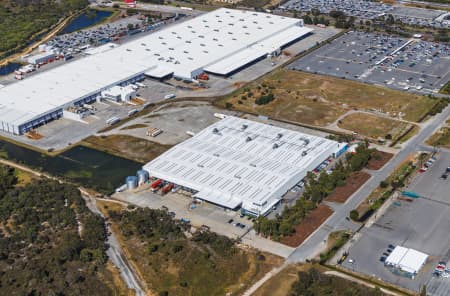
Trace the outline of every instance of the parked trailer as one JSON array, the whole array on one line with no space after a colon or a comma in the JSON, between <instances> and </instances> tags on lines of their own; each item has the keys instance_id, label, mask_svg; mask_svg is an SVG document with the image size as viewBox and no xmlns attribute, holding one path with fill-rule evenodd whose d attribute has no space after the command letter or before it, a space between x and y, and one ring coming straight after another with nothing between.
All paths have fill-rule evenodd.
<instances>
[{"instance_id":1,"label":"parked trailer","mask_svg":"<svg viewBox=\"0 0 450 296\"><path fill-rule=\"evenodd\" d=\"M113 125L121 120L119 119L121 118L115 117L113 117L109 119L105 122L109 125Z\"/></svg>"},{"instance_id":2,"label":"parked trailer","mask_svg":"<svg viewBox=\"0 0 450 296\"><path fill-rule=\"evenodd\" d=\"M171 183L168 184L162 188L162 194L164 195L171 191L171 189L175 186Z\"/></svg>"},{"instance_id":3,"label":"parked trailer","mask_svg":"<svg viewBox=\"0 0 450 296\"><path fill-rule=\"evenodd\" d=\"M128 116L131 116L137 113L139 111L137 109L133 109L128 112Z\"/></svg>"},{"instance_id":4,"label":"parked trailer","mask_svg":"<svg viewBox=\"0 0 450 296\"><path fill-rule=\"evenodd\" d=\"M147 136L155 137L159 135L163 132L161 129L155 128L150 128L149 130L148 128L146 135L147 133Z\"/></svg>"},{"instance_id":5,"label":"parked trailer","mask_svg":"<svg viewBox=\"0 0 450 296\"><path fill-rule=\"evenodd\" d=\"M171 99L176 98L176 95L172 93L173 94L169 94L164 97L164 99Z\"/></svg>"}]
</instances>

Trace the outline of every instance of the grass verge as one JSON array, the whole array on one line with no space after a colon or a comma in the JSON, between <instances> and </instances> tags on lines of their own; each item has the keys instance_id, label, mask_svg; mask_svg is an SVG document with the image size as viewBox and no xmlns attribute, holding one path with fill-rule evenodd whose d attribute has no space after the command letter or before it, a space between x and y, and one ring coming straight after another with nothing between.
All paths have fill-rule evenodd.
<instances>
[{"instance_id":1,"label":"grass verge","mask_svg":"<svg viewBox=\"0 0 450 296\"><path fill-rule=\"evenodd\" d=\"M350 214L351 218L360 222L364 222L383 205L386 200L398 189L404 186L409 178L412 174L416 167L412 159L408 159L397 168L394 171L386 180L381 182L379 186L354 210L352 211L354 214Z\"/></svg>"},{"instance_id":2,"label":"grass verge","mask_svg":"<svg viewBox=\"0 0 450 296\"><path fill-rule=\"evenodd\" d=\"M432 146L441 147L445 148L450 149L450 127L442 127L437 131L428 139L427 139L426 143Z\"/></svg>"}]
</instances>

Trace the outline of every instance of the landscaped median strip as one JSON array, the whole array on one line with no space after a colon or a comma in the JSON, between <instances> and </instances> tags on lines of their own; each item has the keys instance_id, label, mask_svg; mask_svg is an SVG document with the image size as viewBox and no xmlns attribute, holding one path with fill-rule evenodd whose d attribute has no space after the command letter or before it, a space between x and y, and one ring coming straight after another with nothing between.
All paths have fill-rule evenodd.
<instances>
[{"instance_id":1,"label":"landscaped median strip","mask_svg":"<svg viewBox=\"0 0 450 296\"><path fill-rule=\"evenodd\" d=\"M341 186L346 186L347 182L352 182L352 175L358 173L369 164L371 158L374 154L376 150L368 148L368 143L362 143L356 150L354 154L348 154L343 161L337 161L333 171L329 173L323 172L317 176L310 172L307 177L307 184L301 198L297 199L296 203L290 208L286 207L280 216L278 216L274 219L270 219L266 217L260 217L255 223L254 227L257 232L276 241L280 241L290 246L295 247L299 245L308 237L332 214L332 210L321 202ZM357 182L360 186L365 182ZM348 190L349 196L351 195L350 189ZM355 191L359 188L351 188Z\"/></svg>"},{"instance_id":2,"label":"landscaped median strip","mask_svg":"<svg viewBox=\"0 0 450 296\"><path fill-rule=\"evenodd\" d=\"M376 212L384 203L389 197L393 195L395 191L405 186L405 184L416 168L414 161L406 161L401 165L384 181L380 182L380 185L370 194L368 198L364 201L355 209L350 212L349 215L352 220L359 222L364 222ZM425 157L425 154L420 154L417 160L421 162L421 159Z\"/></svg>"}]
</instances>

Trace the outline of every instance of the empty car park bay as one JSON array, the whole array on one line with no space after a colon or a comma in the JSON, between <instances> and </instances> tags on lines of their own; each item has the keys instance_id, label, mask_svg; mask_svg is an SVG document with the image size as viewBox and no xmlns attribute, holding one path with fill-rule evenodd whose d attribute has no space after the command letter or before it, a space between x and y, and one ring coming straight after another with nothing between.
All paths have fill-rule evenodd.
<instances>
[{"instance_id":1,"label":"empty car park bay","mask_svg":"<svg viewBox=\"0 0 450 296\"><path fill-rule=\"evenodd\" d=\"M373 84L382 85L393 89L413 91L423 93L437 93L450 79L450 48L447 44L427 42L416 39L409 39L384 35L359 32L349 32L326 45L291 64L291 69L355 80Z\"/></svg>"},{"instance_id":2,"label":"empty car park bay","mask_svg":"<svg viewBox=\"0 0 450 296\"><path fill-rule=\"evenodd\" d=\"M432 274L437 263L450 254L450 237L448 233L450 226L450 198L448 194L450 190L450 181L439 178L450 162L450 152L440 152L437 159L428 171L417 175L406 190L416 192L422 197L411 202L399 201L400 205L392 204L386 212L371 226L361 231L361 237L349 250L349 258L354 260L353 265L347 261L343 263L345 267L418 292L423 284L427 285L428 295L444 296L450 294L450 280L446 278L435 278ZM412 248L429 255L428 261L414 280L393 274L379 261L390 244ZM372 250L369 254L368 249Z\"/></svg>"}]
</instances>

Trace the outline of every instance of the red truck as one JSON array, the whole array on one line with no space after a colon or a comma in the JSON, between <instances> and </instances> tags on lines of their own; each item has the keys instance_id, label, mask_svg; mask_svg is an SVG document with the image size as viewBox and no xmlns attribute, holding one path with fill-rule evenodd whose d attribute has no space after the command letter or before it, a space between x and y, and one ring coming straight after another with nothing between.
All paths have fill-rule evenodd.
<instances>
[{"instance_id":1,"label":"red truck","mask_svg":"<svg viewBox=\"0 0 450 296\"><path fill-rule=\"evenodd\" d=\"M205 80L205 81L209 80L209 76L207 74L203 73L199 75L196 77L200 80Z\"/></svg>"},{"instance_id":2,"label":"red truck","mask_svg":"<svg viewBox=\"0 0 450 296\"><path fill-rule=\"evenodd\" d=\"M168 193L174 186L172 183L170 183L166 185L162 188L162 194L164 195Z\"/></svg>"},{"instance_id":3,"label":"red truck","mask_svg":"<svg viewBox=\"0 0 450 296\"><path fill-rule=\"evenodd\" d=\"M162 180L160 179L158 179L151 184L151 189L153 192L158 190L160 187L162 183Z\"/></svg>"}]
</instances>

